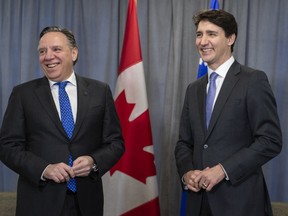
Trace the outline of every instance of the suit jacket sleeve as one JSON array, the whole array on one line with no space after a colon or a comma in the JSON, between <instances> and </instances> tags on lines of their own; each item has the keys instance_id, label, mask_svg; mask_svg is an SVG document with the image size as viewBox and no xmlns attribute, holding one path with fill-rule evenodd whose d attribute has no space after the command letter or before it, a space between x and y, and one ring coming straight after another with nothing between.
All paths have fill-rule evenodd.
<instances>
[{"instance_id":1,"label":"suit jacket sleeve","mask_svg":"<svg viewBox=\"0 0 288 216\"><path fill-rule=\"evenodd\" d=\"M38 156L27 150L26 140L27 136L25 128L25 114L21 96L21 88L15 87L12 91L4 117L1 129L0 140L0 158L4 164L20 175L24 176L32 182L37 185L41 183L40 178L42 173L45 168L49 163L42 158Z\"/></svg>"},{"instance_id":2,"label":"suit jacket sleeve","mask_svg":"<svg viewBox=\"0 0 288 216\"><path fill-rule=\"evenodd\" d=\"M102 147L95 152L91 154L91 155L99 168L99 176L103 175L114 166L123 154L125 150L124 143L121 131L121 127L117 112L116 111L114 102L111 91L108 85L106 85L105 92L105 102L104 106L105 108L103 120L102 139Z\"/></svg>"},{"instance_id":3,"label":"suit jacket sleeve","mask_svg":"<svg viewBox=\"0 0 288 216\"><path fill-rule=\"evenodd\" d=\"M221 162L227 173L232 184L235 184L245 179L267 162L279 154L282 147L282 137L279 118L277 112L276 102L272 91L265 73L261 71L253 71L250 81L246 83L247 87L247 90L245 94L246 100L244 101L248 118L248 121L246 126L251 132L252 142L244 148L239 149L236 153L225 159ZM241 115L238 116L238 121L244 121L240 119ZM237 112L233 114L237 116ZM250 136L250 133L245 136Z\"/></svg>"},{"instance_id":4,"label":"suit jacket sleeve","mask_svg":"<svg viewBox=\"0 0 288 216\"><path fill-rule=\"evenodd\" d=\"M200 165L199 163L201 160L201 156L199 153L195 155L195 146L197 152L197 146L194 145L196 140L195 139L196 137L192 134L196 133L192 130L193 126L191 123L191 113L198 112L193 108L196 106L191 106L191 104L195 104L196 95L194 94L195 90L195 83L188 85L186 92L184 103L182 110L180 121L179 134L179 138L175 148L175 152L176 164L178 169L178 173L181 179L186 172L191 170L200 169ZM193 118L193 122L197 125L196 130L202 127L201 126L199 120ZM201 129L197 131L201 134ZM204 136L202 133L202 137Z\"/></svg>"}]
</instances>

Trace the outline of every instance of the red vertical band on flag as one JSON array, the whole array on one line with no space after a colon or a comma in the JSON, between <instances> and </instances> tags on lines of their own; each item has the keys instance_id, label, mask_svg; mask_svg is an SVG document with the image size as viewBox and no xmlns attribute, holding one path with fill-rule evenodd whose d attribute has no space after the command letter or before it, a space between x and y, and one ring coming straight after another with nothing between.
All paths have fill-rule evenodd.
<instances>
[{"instance_id":1,"label":"red vertical band on flag","mask_svg":"<svg viewBox=\"0 0 288 216\"><path fill-rule=\"evenodd\" d=\"M136 0L129 0L129 2L126 20L126 25L125 32L122 49L121 58L119 69L119 74L126 69L132 65L142 61L142 58L139 32L137 14L137 7Z\"/></svg>"}]
</instances>

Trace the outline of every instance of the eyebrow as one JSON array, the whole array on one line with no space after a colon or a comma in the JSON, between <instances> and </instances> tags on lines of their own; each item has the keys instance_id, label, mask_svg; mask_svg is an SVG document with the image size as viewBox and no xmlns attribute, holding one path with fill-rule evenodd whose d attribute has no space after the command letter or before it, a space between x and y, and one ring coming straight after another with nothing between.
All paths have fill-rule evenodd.
<instances>
[{"instance_id":1,"label":"eyebrow","mask_svg":"<svg viewBox=\"0 0 288 216\"><path fill-rule=\"evenodd\" d=\"M214 33L218 34L218 31L208 30L205 32L210 33Z\"/></svg>"},{"instance_id":2,"label":"eyebrow","mask_svg":"<svg viewBox=\"0 0 288 216\"><path fill-rule=\"evenodd\" d=\"M54 45L49 47L53 48L51 49L56 48L63 48L63 46L59 45ZM38 47L38 51L39 50L47 49L47 47Z\"/></svg>"},{"instance_id":3,"label":"eyebrow","mask_svg":"<svg viewBox=\"0 0 288 216\"><path fill-rule=\"evenodd\" d=\"M211 34L211 33L218 34L218 31L208 30L204 31L204 32ZM195 33L202 33L203 31L198 31Z\"/></svg>"}]
</instances>

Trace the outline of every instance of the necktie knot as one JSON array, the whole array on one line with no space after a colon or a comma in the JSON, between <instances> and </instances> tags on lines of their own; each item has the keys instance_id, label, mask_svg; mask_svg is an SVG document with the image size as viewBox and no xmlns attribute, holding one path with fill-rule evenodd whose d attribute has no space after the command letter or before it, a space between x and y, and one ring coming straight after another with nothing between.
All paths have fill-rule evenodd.
<instances>
[{"instance_id":1,"label":"necktie knot","mask_svg":"<svg viewBox=\"0 0 288 216\"><path fill-rule=\"evenodd\" d=\"M69 81L64 81L62 82L58 82L55 84L59 86L59 89L65 89L65 88Z\"/></svg>"},{"instance_id":2,"label":"necktie knot","mask_svg":"<svg viewBox=\"0 0 288 216\"><path fill-rule=\"evenodd\" d=\"M212 82L216 82L215 81L218 76L219 75L215 72L212 72L210 76L210 83Z\"/></svg>"}]
</instances>

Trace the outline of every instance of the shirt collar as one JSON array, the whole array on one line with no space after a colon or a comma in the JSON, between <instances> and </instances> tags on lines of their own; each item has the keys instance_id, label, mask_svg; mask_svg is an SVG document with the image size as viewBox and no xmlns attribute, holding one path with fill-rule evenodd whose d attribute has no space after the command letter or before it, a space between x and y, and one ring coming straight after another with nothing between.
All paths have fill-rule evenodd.
<instances>
[{"instance_id":1,"label":"shirt collar","mask_svg":"<svg viewBox=\"0 0 288 216\"><path fill-rule=\"evenodd\" d=\"M69 78L65 80L62 81L69 81L69 83L75 86L77 86L76 78L75 73L74 71L73 71ZM49 79L48 79L50 87L51 87L56 83L58 82L53 81Z\"/></svg>"},{"instance_id":2,"label":"shirt collar","mask_svg":"<svg viewBox=\"0 0 288 216\"><path fill-rule=\"evenodd\" d=\"M221 65L215 70L213 70L208 67L208 76L209 78L212 72L216 72L219 76L225 78L228 71L231 66L235 60L233 56L231 56L228 60Z\"/></svg>"}]
</instances>

